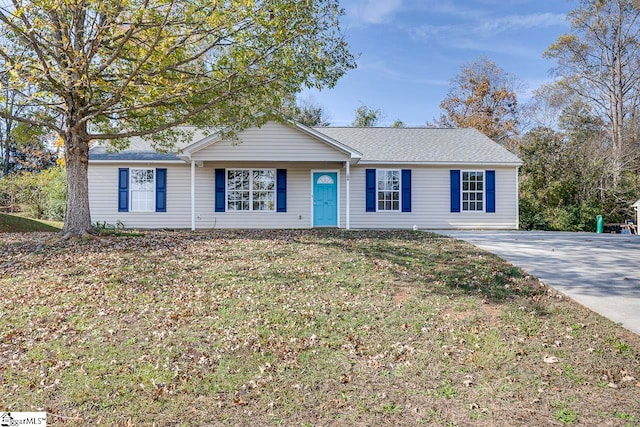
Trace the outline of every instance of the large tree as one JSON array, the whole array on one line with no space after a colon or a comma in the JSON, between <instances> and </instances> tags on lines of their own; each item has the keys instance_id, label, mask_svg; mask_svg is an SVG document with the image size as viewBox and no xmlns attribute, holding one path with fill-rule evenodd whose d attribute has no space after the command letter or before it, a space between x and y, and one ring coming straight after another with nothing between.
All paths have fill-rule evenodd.
<instances>
[{"instance_id":1,"label":"large tree","mask_svg":"<svg viewBox=\"0 0 640 427\"><path fill-rule=\"evenodd\" d=\"M631 0L583 0L577 8L568 14L571 25L571 33L563 35L548 49L545 55L556 60L558 65L555 71L561 77L560 84L587 103L593 106L595 110L605 121L608 127L615 183L630 161L634 161L638 154L628 151L636 132L628 132L637 125L640 96L640 11Z\"/></svg>"},{"instance_id":2,"label":"large tree","mask_svg":"<svg viewBox=\"0 0 640 427\"><path fill-rule=\"evenodd\" d=\"M517 80L514 75L506 72L494 62L484 56L463 66L460 73L451 79L451 88L440 106L443 111L438 124L442 126L463 127L475 128L501 144L511 147L513 140L518 136L518 105L516 93Z\"/></svg>"},{"instance_id":3,"label":"large tree","mask_svg":"<svg viewBox=\"0 0 640 427\"><path fill-rule=\"evenodd\" d=\"M0 22L3 33L0 55L9 67L11 88L25 93L24 102L43 112L36 116L50 119L16 116L17 120L50 128L64 139L67 173L67 212L63 231L68 236L92 232L88 198L87 171L89 146L92 141L103 140L122 148L128 137L150 135L157 147L166 147L180 135L175 126L186 122L198 126L225 126L232 131L264 122L268 116L260 113L277 111L286 98L304 87L332 86L344 73L355 65L339 27L340 10L337 0L227 0L137 0L14 0L0 7ZM11 113L3 111L0 116L9 117Z\"/></svg>"}]
</instances>

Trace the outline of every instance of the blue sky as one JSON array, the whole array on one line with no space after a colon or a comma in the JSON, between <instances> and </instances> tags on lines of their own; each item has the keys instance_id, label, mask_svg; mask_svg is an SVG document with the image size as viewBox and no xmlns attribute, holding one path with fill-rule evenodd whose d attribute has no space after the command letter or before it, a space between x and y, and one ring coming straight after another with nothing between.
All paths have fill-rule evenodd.
<instances>
[{"instance_id":1,"label":"blue sky","mask_svg":"<svg viewBox=\"0 0 640 427\"><path fill-rule=\"evenodd\" d=\"M399 118L411 126L422 126L440 115L439 104L448 92L450 79L460 72L462 65L483 56L488 57L506 71L514 74L525 84L518 94L520 103L525 102L530 98L531 91L552 80L550 70L554 65L553 61L542 58L542 54L560 35L570 30L566 15L579 4L577 0L342 0L341 4L346 13L342 20L342 25L353 53L358 55L358 68L347 73L333 89L306 92L301 96L325 107L333 126L348 125L353 121L355 109L362 104L382 110L385 114L381 125L389 125Z\"/></svg>"}]
</instances>

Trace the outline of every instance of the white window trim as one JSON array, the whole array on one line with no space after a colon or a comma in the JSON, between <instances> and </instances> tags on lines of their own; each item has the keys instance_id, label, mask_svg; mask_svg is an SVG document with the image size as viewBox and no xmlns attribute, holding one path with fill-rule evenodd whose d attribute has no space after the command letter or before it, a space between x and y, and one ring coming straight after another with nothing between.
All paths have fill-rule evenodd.
<instances>
[{"instance_id":1,"label":"white window trim","mask_svg":"<svg viewBox=\"0 0 640 427\"><path fill-rule=\"evenodd\" d=\"M276 212L277 206L277 170L274 168L225 168L225 211L228 212L238 213L247 212L268 212L266 213ZM272 171L274 178L274 188L273 192L274 196L274 202L273 209L269 210L253 210L253 171ZM229 193L229 186L228 171L249 171L249 210L229 210L229 201L228 197Z\"/></svg>"},{"instance_id":2,"label":"white window trim","mask_svg":"<svg viewBox=\"0 0 640 427\"><path fill-rule=\"evenodd\" d=\"M129 212L138 213L146 213L155 212L156 200L156 181L157 175L156 168L129 168L129 205L130 207ZM151 171L153 172L152 191L152 208L149 210L135 210L133 202L133 192L134 194L133 185L133 170Z\"/></svg>"},{"instance_id":3,"label":"white window trim","mask_svg":"<svg viewBox=\"0 0 640 427\"><path fill-rule=\"evenodd\" d=\"M402 169L376 169L376 182L375 180L376 187L375 194L376 212L387 213L397 213L402 211ZM387 172L389 171L394 172L398 172L399 178L399 191L398 189L399 196L398 200L399 202L397 210L385 209L379 209L379 199L378 201L379 193L378 187L379 181L379 172Z\"/></svg>"},{"instance_id":4,"label":"white window trim","mask_svg":"<svg viewBox=\"0 0 640 427\"><path fill-rule=\"evenodd\" d=\"M460 213L486 213L486 170L461 170L460 177ZM464 206L463 195L466 191L463 189L464 177L464 173L478 173L478 172L482 173L482 177L483 189L481 190L483 199L482 202L482 210L464 210ZM471 193L472 191L468 190L467 189L467 193ZM477 191L473 191L474 194L479 192Z\"/></svg>"}]
</instances>

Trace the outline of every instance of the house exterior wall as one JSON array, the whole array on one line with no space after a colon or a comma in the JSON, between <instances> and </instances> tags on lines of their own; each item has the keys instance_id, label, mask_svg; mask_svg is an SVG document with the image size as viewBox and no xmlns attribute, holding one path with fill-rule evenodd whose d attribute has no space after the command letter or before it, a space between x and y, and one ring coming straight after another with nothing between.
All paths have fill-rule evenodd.
<instances>
[{"instance_id":1,"label":"house exterior wall","mask_svg":"<svg viewBox=\"0 0 640 427\"><path fill-rule=\"evenodd\" d=\"M196 196L195 211L195 224L197 229L226 228L312 228L312 171L337 171L339 175L339 226L345 228L346 218L345 175L344 164L339 162L306 163L264 162L204 162L203 166L195 168L195 192ZM134 163L91 163L89 169L89 193L92 221L97 221L115 224L119 221L127 228L191 228L191 172L189 164ZM216 168L233 169L287 169L287 212L215 212L215 172ZM166 212L118 212L118 169L123 168L167 168L167 203Z\"/></svg>"},{"instance_id":2,"label":"house exterior wall","mask_svg":"<svg viewBox=\"0 0 640 427\"><path fill-rule=\"evenodd\" d=\"M375 166L351 166L351 211L350 226L355 229L378 228L411 228L415 225L422 229L513 229L518 227L517 171L515 167L478 167L474 168L419 166L377 165ZM312 171L339 171L339 228L346 228L346 178L344 162L204 162L203 166L195 169L196 217L195 224L197 229L224 228L312 228ZM189 164L133 163L91 163L89 169L89 193L92 221L105 221L114 225L119 220L128 228L191 228L191 173ZM215 168L266 168L287 170L287 212L215 212ZM167 168L167 212L118 212L118 171L120 167L137 168ZM365 212L365 172L367 168L384 169L411 169L412 193L411 212ZM473 170L496 170L496 213L474 212L450 213L450 169Z\"/></svg>"},{"instance_id":3,"label":"house exterior wall","mask_svg":"<svg viewBox=\"0 0 640 427\"><path fill-rule=\"evenodd\" d=\"M450 166L446 167L423 166L390 165L360 166L351 168L351 228L411 228L415 225L422 229L514 229L518 227L518 202L517 171L515 167L502 168L477 166L471 167ZM411 169L412 191L412 212L365 212L365 170L369 169ZM450 212L450 169L469 170L496 170L496 213L474 212L466 212L454 213Z\"/></svg>"},{"instance_id":4,"label":"house exterior wall","mask_svg":"<svg viewBox=\"0 0 640 427\"><path fill-rule=\"evenodd\" d=\"M190 172L189 165L182 163L146 163L142 162L134 163L90 163L88 170L89 199L92 222L105 221L111 224L116 224L119 220L128 228L187 228L191 226L191 213ZM166 212L118 212L118 174L119 168L167 168L167 207Z\"/></svg>"},{"instance_id":5,"label":"house exterior wall","mask_svg":"<svg viewBox=\"0 0 640 427\"><path fill-rule=\"evenodd\" d=\"M229 140L218 141L192 154L193 160L248 161L268 161L275 162L298 161L305 162L311 159L315 161L345 161L349 158L347 154L343 153L328 145L296 129L273 122L269 122L260 128L251 128L239 133L239 141Z\"/></svg>"},{"instance_id":6,"label":"house exterior wall","mask_svg":"<svg viewBox=\"0 0 640 427\"><path fill-rule=\"evenodd\" d=\"M275 163L237 162L205 162L204 168L197 168L196 191L197 196L196 207L196 228L312 228L312 199L311 170L337 170L344 176L343 164L338 162L320 163L289 163L279 162ZM216 168L234 169L251 168L287 169L287 212L215 212L214 205L215 194L214 189ZM344 227L344 202L340 201L340 226ZM344 177L340 177L339 199L344 199Z\"/></svg>"}]
</instances>

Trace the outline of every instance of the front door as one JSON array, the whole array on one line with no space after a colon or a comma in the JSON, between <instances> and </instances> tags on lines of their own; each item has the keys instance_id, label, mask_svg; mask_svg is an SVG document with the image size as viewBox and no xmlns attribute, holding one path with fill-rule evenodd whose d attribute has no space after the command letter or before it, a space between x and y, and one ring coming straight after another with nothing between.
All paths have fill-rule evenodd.
<instances>
[{"instance_id":1,"label":"front door","mask_svg":"<svg viewBox=\"0 0 640 427\"><path fill-rule=\"evenodd\" d=\"M338 223L338 195L337 172L313 172L313 227L337 227Z\"/></svg>"}]
</instances>

